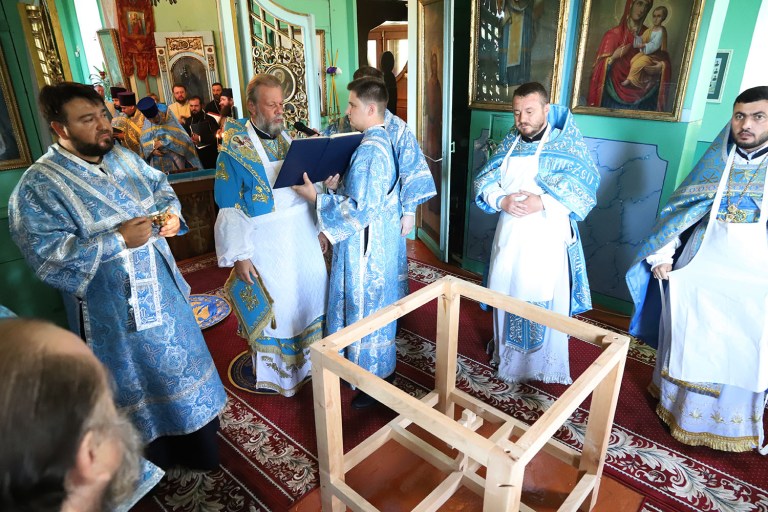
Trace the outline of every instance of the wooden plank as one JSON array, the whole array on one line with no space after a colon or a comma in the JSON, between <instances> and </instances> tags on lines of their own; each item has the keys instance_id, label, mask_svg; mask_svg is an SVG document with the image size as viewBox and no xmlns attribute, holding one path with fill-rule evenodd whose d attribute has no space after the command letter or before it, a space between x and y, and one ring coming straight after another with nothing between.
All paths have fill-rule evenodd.
<instances>
[{"instance_id":1,"label":"wooden plank","mask_svg":"<svg viewBox=\"0 0 768 512\"><path fill-rule=\"evenodd\" d=\"M515 458L519 457L524 464L528 463L533 457L556 432L571 415L574 411L609 373L619 364L626 353L628 338L624 337L625 343L614 343L607 346L594 362L586 370L542 415L515 444L522 454L515 449L511 455Z\"/></svg>"},{"instance_id":2,"label":"wooden plank","mask_svg":"<svg viewBox=\"0 0 768 512\"><path fill-rule=\"evenodd\" d=\"M494 445L493 443L482 436L456 423L453 419L449 418L437 411L426 407L417 399L389 384L342 357L337 353L332 352L324 354L323 363L329 370L352 383L383 404L395 411L409 418L415 423L429 432L439 432L443 441L483 464L487 464L487 457ZM318 346L319 341L312 346Z\"/></svg>"},{"instance_id":3,"label":"wooden plank","mask_svg":"<svg viewBox=\"0 0 768 512\"><path fill-rule=\"evenodd\" d=\"M323 353L310 348L312 367L312 380L318 453L318 460L321 495L321 501L323 510L335 512L342 512L345 508L342 502L334 496L332 481L344 481L343 458L343 431L341 417L340 379L323 365Z\"/></svg>"},{"instance_id":4,"label":"wooden plank","mask_svg":"<svg viewBox=\"0 0 768 512\"><path fill-rule=\"evenodd\" d=\"M485 488L483 503L483 512L517 511L520 507L525 465L514 461L499 447L494 447L490 454L487 466Z\"/></svg>"},{"instance_id":5,"label":"wooden plank","mask_svg":"<svg viewBox=\"0 0 768 512\"><path fill-rule=\"evenodd\" d=\"M449 475L427 496L416 506L411 510L414 512L436 512L441 506L447 502L450 498L461 486L463 475L461 472L454 472Z\"/></svg>"},{"instance_id":6,"label":"wooden plank","mask_svg":"<svg viewBox=\"0 0 768 512\"><path fill-rule=\"evenodd\" d=\"M432 465L439 470L446 473L450 473L458 471L463 471L462 459L454 459L414 434L406 430L399 427L393 427L392 438L413 453L417 455Z\"/></svg>"},{"instance_id":7,"label":"wooden plank","mask_svg":"<svg viewBox=\"0 0 768 512\"><path fill-rule=\"evenodd\" d=\"M343 462L343 469L345 474L364 460L393 438L392 429L392 424L389 423L367 438L344 455Z\"/></svg>"},{"instance_id":8,"label":"wooden plank","mask_svg":"<svg viewBox=\"0 0 768 512\"><path fill-rule=\"evenodd\" d=\"M511 416L499 410L459 389L455 389L451 398L455 403L465 409L470 410L490 423L495 424L513 422L520 422Z\"/></svg>"},{"instance_id":9,"label":"wooden plank","mask_svg":"<svg viewBox=\"0 0 768 512\"><path fill-rule=\"evenodd\" d=\"M605 458L610 440L611 429L620 390L620 386L628 349L628 343L623 346L623 357L610 374L598 385L593 394L579 469L588 474L594 475L596 479L591 498L588 502L583 503L583 508L590 511L596 504Z\"/></svg>"},{"instance_id":10,"label":"wooden plank","mask_svg":"<svg viewBox=\"0 0 768 512\"><path fill-rule=\"evenodd\" d=\"M355 512L378 512L378 509L343 481L339 481L335 480L333 483L333 490L336 498L344 502L348 508ZM326 510L324 505L322 511ZM345 508L341 510L347 510Z\"/></svg>"},{"instance_id":11,"label":"wooden plank","mask_svg":"<svg viewBox=\"0 0 768 512\"><path fill-rule=\"evenodd\" d=\"M449 284L449 278L443 278L395 302L391 305L372 314L366 318L320 340L316 344L322 344L325 351L338 351L348 346L358 340L431 301L443 294Z\"/></svg>"},{"instance_id":12,"label":"wooden plank","mask_svg":"<svg viewBox=\"0 0 768 512\"><path fill-rule=\"evenodd\" d=\"M558 512L574 512L578 510L581 505L595 487L597 480L594 475L584 474L579 480L574 488L560 507L558 508Z\"/></svg>"},{"instance_id":13,"label":"wooden plank","mask_svg":"<svg viewBox=\"0 0 768 512\"><path fill-rule=\"evenodd\" d=\"M447 292L438 297L437 306L436 345L435 380L435 387L440 398L437 409L448 417L453 418L454 407L450 399L451 394L455 388L456 378L456 372L460 299L458 295L446 287Z\"/></svg>"},{"instance_id":14,"label":"wooden plank","mask_svg":"<svg viewBox=\"0 0 768 512\"><path fill-rule=\"evenodd\" d=\"M500 294L475 284L453 278L452 285L464 296L517 315L544 325L582 340L598 345L610 340L612 336L619 336L608 330L535 306L524 301ZM609 340L603 340L604 336L609 336Z\"/></svg>"}]
</instances>

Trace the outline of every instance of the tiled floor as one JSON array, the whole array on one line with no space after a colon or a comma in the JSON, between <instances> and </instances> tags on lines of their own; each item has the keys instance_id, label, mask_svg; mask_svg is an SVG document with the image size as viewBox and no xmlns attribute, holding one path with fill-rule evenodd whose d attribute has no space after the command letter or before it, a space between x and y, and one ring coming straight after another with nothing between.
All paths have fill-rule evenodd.
<instances>
[{"instance_id":1,"label":"tiled floor","mask_svg":"<svg viewBox=\"0 0 768 512\"><path fill-rule=\"evenodd\" d=\"M345 480L354 489L381 511L401 511L410 510L438 485L445 475L394 441L390 441L347 474ZM558 509L567 494L573 487L578 477L578 470L547 454L539 454L526 469L523 502L537 511L553 511ZM597 512L635 512L641 508L643 496L605 475L602 480L597 505L593 510ZM422 243L408 241L408 256L455 274L477 278L477 276L438 261ZM481 499L464 488L439 510L450 511L482 510ZM290 509L295 512L320 511L320 492L316 489ZM626 328L627 318L598 311L592 317L620 328ZM417 428L411 429L420 436L438 445L440 441Z\"/></svg>"}]
</instances>

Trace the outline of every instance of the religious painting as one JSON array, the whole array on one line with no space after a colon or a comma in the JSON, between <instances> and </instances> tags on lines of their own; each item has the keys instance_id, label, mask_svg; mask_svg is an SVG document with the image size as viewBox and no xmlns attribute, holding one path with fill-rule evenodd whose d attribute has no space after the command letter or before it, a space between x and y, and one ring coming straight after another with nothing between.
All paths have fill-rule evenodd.
<instances>
[{"instance_id":1,"label":"religious painting","mask_svg":"<svg viewBox=\"0 0 768 512\"><path fill-rule=\"evenodd\" d=\"M421 219L421 228L436 245L440 246L441 230L441 207L443 163L443 84L445 80L443 65L444 21L445 0L420 0L419 11L419 63L417 111L417 130L418 138L436 186L437 195L426 202L420 210Z\"/></svg>"},{"instance_id":2,"label":"religious painting","mask_svg":"<svg viewBox=\"0 0 768 512\"><path fill-rule=\"evenodd\" d=\"M600 115L674 121L679 120L689 74L690 63L701 19L702 0L586 0L584 5L572 107L573 112Z\"/></svg>"},{"instance_id":3,"label":"religious painting","mask_svg":"<svg viewBox=\"0 0 768 512\"><path fill-rule=\"evenodd\" d=\"M540 82L549 91L552 102L558 102L563 70L563 53L570 0L473 0L471 22L471 52L469 106L473 108L501 111L511 111L512 95L519 85L529 82Z\"/></svg>"},{"instance_id":4,"label":"religious painting","mask_svg":"<svg viewBox=\"0 0 768 512\"><path fill-rule=\"evenodd\" d=\"M120 53L122 68L125 76L129 77L135 73L138 79L146 81L148 76L158 76L160 72L158 61L155 52L153 5L154 0L115 0L118 24L117 28L120 40ZM147 82L146 86L149 91L149 83Z\"/></svg>"},{"instance_id":5,"label":"religious painting","mask_svg":"<svg viewBox=\"0 0 768 512\"><path fill-rule=\"evenodd\" d=\"M135 11L127 11L126 15L128 19L128 35L146 35L146 26L143 12Z\"/></svg>"},{"instance_id":6,"label":"religious painting","mask_svg":"<svg viewBox=\"0 0 768 512\"><path fill-rule=\"evenodd\" d=\"M206 64L198 57L186 56L182 56L173 62L170 72L172 84L181 84L185 86L186 90L186 97L198 96L204 99L206 102L210 100L210 88L208 84Z\"/></svg>"},{"instance_id":7,"label":"religious painting","mask_svg":"<svg viewBox=\"0 0 768 512\"><path fill-rule=\"evenodd\" d=\"M126 82L123 75L121 61L119 45L117 35L117 31L113 29L102 29L97 31L97 37L99 41L104 59L104 67L109 77L110 84L114 86L125 86Z\"/></svg>"},{"instance_id":8,"label":"religious painting","mask_svg":"<svg viewBox=\"0 0 768 512\"><path fill-rule=\"evenodd\" d=\"M708 102L717 103L721 102L726 77L733 50L718 50L716 54L715 62L708 90L707 99Z\"/></svg>"},{"instance_id":9,"label":"religious painting","mask_svg":"<svg viewBox=\"0 0 768 512\"><path fill-rule=\"evenodd\" d=\"M17 169L31 165L29 150L20 117L15 97L2 51L0 51L0 170Z\"/></svg>"}]
</instances>

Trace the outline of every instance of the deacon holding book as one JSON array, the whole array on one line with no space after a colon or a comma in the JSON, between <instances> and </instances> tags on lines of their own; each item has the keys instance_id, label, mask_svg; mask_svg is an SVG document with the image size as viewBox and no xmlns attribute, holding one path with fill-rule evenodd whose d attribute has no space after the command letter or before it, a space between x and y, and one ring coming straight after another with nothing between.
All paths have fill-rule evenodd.
<instances>
[{"instance_id":1,"label":"deacon holding book","mask_svg":"<svg viewBox=\"0 0 768 512\"><path fill-rule=\"evenodd\" d=\"M293 396L310 375L309 345L322 338L328 285L328 278L323 255L327 245L321 246L313 213L309 205L289 187L272 189L291 142L283 127L283 95L280 81L273 75L259 74L248 83L246 94L250 119L228 119L224 126L222 147L217 161L215 185L215 200L220 209L215 227L215 237L218 262L221 267L235 267L227 287L240 323L240 333L251 346L256 391Z\"/></svg>"},{"instance_id":2,"label":"deacon holding book","mask_svg":"<svg viewBox=\"0 0 768 512\"><path fill-rule=\"evenodd\" d=\"M436 195L435 183L423 153L414 134L402 119L386 110L384 114L384 125L393 147L400 183L400 199L402 207L401 228L401 238L398 249L399 274L398 278L402 296L408 295L408 269L405 237L412 231L415 224L416 207ZM338 133L345 133L355 130L350 125L348 117L344 116L336 123L331 123L322 134L328 136ZM372 77L383 81L383 72L371 66L362 66L355 71L352 78Z\"/></svg>"},{"instance_id":3,"label":"deacon holding book","mask_svg":"<svg viewBox=\"0 0 768 512\"><path fill-rule=\"evenodd\" d=\"M397 177L392 145L384 125L384 114L388 98L384 82L370 77L353 80L348 86L350 93L347 115L352 126L365 134L335 194L317 194L316 189L306 176L304 185L294 187L298 193L315 206L322 237L334 245L327 315L327 332L331 334L395 302L400 296L400 288L391 284L398 280L398 246L400 242L400 184ZM345 348L345 355L350 360L379 377L391 380L394 376L396 357L395 337L397 324L393 322ZM376 400L361 391L352 401L353 408L362 408L375 404Z\"/></svg>"}]
</instances>

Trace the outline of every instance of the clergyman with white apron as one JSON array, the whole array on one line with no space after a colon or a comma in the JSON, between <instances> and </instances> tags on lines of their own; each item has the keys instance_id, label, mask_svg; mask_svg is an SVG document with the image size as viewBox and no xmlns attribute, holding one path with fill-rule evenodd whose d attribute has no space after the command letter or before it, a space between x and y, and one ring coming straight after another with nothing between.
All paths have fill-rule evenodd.
<instances>
[{"instance_id":1,"label":"clergyman with white apron","mask_svg":"<svg viewBox=\"0 0 768 512\"><path fill-rule=\"evenodd\" d=\"M504 140L474 181L476 205L487 213L500 213L491 252L488 287L543 308L566 315L576 314L590 309L591 304L583 253L576 223L584 219L595 204L599 173L568 109L559 105L549 105L545 89L538 83L522 84L514 93L515 128ZM501 310L494 310L493 363L498 364L498 377L511 382L534 380L567 384L571 382L568 353L568 339L565 334Z\"/></svg>"},{"instance_id":2,"label":"clergyman with white apron","mask_svg":"<svg viewBox=\"0 0 768 512\"><path fill-rule=\"evenodd\" d=\"M731 120L662 210L652 235L642 244L640 254L626 278L637 307L629 331L651 344L658 342L656 365L650 391L660 399L656 412L670 428L672 435L683 443L730 451L747 451L763 446L763 418L768 380L768 331L766 321L768 298L768 234L766 230L766 168L768 164L768 87L756 87L743 92L736 99Z\"/></svg>"},{"instance_id":3,"label":"clergyman with white apron","mask_svg":"<svg viewBox=\"0 0 768 512\"><path fill-rule=\"evenodd\" d=\"M293 396L310 376L309 345L322 337L327 297L328 276L319 240L314 212L307 203L290 188L272 189L291 141L283 129L283 98L280 83L273 75L256 75L247 86L247 103L251 118L228 121L224 128L222 149L218 158L215 185L215 200L220 209L215 227L216 247L219 267L235 267L227 287L236 279L254 285L229 296L239 320L239 334L247 340L252 351L253 381L241 386L248 391ZM268 323L255 321L264 308L271 308Z\"/></svg>"}]
</instances>

